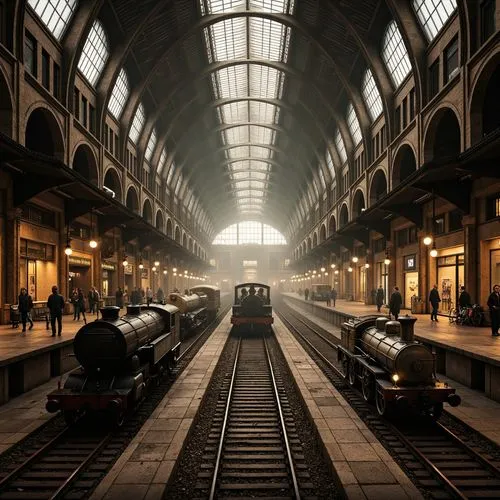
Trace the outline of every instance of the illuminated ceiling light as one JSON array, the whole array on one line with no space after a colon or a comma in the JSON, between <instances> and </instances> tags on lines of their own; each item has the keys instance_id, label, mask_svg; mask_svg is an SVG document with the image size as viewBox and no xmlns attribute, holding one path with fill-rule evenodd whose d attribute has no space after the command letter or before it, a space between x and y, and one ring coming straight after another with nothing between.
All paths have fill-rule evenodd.
<instances>
[{"instance_id":1,"label":"illuminated ceiling light","mask_svg":"<svg viewBox=\"0 0 500 500\"><path fill-rule=\"evenodd\" d=\"M432 244L433 238L429 235L425 237L424 237L423 241L424 245L428 246Z\"/></svg>"}]
</instances>

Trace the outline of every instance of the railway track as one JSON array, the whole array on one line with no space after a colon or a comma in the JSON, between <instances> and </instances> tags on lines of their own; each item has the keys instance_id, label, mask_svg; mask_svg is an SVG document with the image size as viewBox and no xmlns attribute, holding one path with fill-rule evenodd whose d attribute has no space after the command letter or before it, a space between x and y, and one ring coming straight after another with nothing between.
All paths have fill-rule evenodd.
<instances>
[{"instance_id":1,"label":"railway track","mask_svg":"<svg viewBox=\"0 0 500 500\"><path fill-rule=\"evenodd\" d=\"M286 307L286 315L282 313L283 307L278 311L275 307L275 312L298 339L344 397L381 441L398 463L403 466L416 485L430 499L500 498L500 448L477 433L476 446L469 446L470 435L457 433L450 418L445 415L443 419L450 424L424 419L414 418L391 422L379 416L373 406L367 402L358 390L347 383L343 373L337 363L335 341L331 335L304 319L291 308Z\"/></svg>"},{"instance_id":2,"label":"railway track","mask_svg":"<svg viewBox=\"0 0 500 500\"><path fill-rule=\"evenodd\" d=\"M208 439L203 453L202 462L196 485L197 498L221 499L262 497L267 498L302 498L313 488L306 467L301 443L296 432L295 423L282 382L280 373L275 370L265 338L240 338L232 371L225 379L223 388L217 404Z\"/></svg>"},{"instance_id":3,"label":"railway track","mask_svg":"<svg viewBox=\"0 0 500 500\"><path fill-rule=\"evenodd\" d=\"M189 339L179 358L172 377L156 387L152 387L150 393L134 413L125 422L122 428L105 432L98 431L100 422L93 419L87 422L85 418L74 427L66 427L60 415L53 417L52 421L31 434L20 443L0 456L0 500L32 500L65 499L78 500L87 498L114 463L126 446L168 391L171 385L196 353L197 349L212 332L215 327L227 313L230 306L226 305L221 310L216 319L195 337Z\"/></svg>"}]
</instances>

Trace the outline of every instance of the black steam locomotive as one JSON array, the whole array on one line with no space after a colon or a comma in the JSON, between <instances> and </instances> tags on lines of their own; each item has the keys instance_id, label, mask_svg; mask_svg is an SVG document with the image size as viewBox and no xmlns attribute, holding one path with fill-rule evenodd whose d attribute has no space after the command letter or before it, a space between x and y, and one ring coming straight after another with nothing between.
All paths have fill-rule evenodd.
<instances>
[{"instance_id":1,"label":"black steam locomotive","mask_svg":"<svg viewBox=\"0 0 500 500\"><path fill-rule=\"evenodd\" d=\"M349 384L353 386L360 383L364 399L368 401L375 400L377 410L380 415L385 415L395 409L407 409L426 414L436 419L441 415L444 401L453 406L458 406L462 400L448 384L437 380L435 370L435 358L433 353L424 345L414 339L414 325L416 318L409 316L401 316L398 321L391 321L386 317L366 316L344 323L341 332L341 343L338 347L338 358L342 365L345 376Z\"/></svg>"},{"instance_id":2,"label":"black steam locomotive","mask_svg":"<svg viewBox=\"0 0 500 500\"><path fill-rule=\"evenodd\" d=\"M171 305L152 304L148 306L128 306L126 315L119 317L119 307L109 307L101 309L102 319L86 324L76 334L74 342L74 353L81 366L79 372L72 373L67 379L63 387L49 393L46 408L49 412L54 413L61 410L69 424L73 423L82 413L102 411L116 423L120 425L126 412L135 406L142 398L148 385L159 378L162 373L173 368L180 351L179 309Z\"/></svg>"},{"instance_id":3,"label":"black steam locomotive","mask_svg":"<svg viewBox=\"0 0 500 500\"><path fill-rule=\"evenodd\" d=\"M272 308L270 298L270 286L259 283L245 283L236 286L234 292L234 304L232 310L231 322L234 326L235 330L242 331L250 331L256 333L263 333L269 331L273 323Z\"/></svg>"}]
</instances>

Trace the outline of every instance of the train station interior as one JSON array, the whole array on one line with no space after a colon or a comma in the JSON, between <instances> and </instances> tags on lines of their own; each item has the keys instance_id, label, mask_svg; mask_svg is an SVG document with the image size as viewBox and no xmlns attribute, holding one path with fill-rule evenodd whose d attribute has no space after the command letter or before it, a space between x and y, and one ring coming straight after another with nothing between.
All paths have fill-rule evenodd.
<instances>
[{"instance_id":1,"label":"train station interior","mask_svg":"<svg viewBox=\"0 0 500 500\"><path fill-rule=\"evenodd\" d=\"M476 414L455 407L451 413L500 447L496 412L500 407L500 347L495 333L500 323L500 295L493 290L500 280L500 3L494 0L0 0L0 458L49 418L30 402L45 398L50 383L79 366L73 355L73 337L100 307L135 305L132 295L157 304L173 292L188 296L198 287L215 287L228 308L239 283L261 283L270 287L267 304L279 299L340 340L343 322L379 312L388 316L395 286L401 295L401 313L416 316L415 339L433 352L435 367L450 387L457 384ZM312 361L300 361L282 320L275 316L273 328L299 386L308 388L302 395L323 439L337 423L353 434L348 452L334 433L324 440L340 489L327 498L419 498L426 491L391 462L391 481L379 480L386 457L373 443L371 432L348 410ZM163 498L189 430L213 372L211 355L222 355L230 321L226 318L206 343L185 373L196 381L173 390L186 411L155 410L158 421L141 433L135 446L160 446L167 433L171 452L158 461L128 448L100 485L88 489L93 499ZM63 298L62 337L51 338L47 301L55 284ZM16 319L23 287L32 300L29 331ZM462 325L457 320L462 290L467 291L472 320ZM311 300L319 284L335 292L334 303ZM439 295L436 320L431 322L429 294L435 286ZM77 289L87 313L76 318ZM488 495L500 494L500 468L497 487L491 482ZM22 414L27 429L10 422ZM459 494L456 485L449 488L450 499ZM94 311L88 300L98 296ZM491 456L500 464L500 450ZM144 473L149 481L134 481Z\"/></svg>"}]
</instances>

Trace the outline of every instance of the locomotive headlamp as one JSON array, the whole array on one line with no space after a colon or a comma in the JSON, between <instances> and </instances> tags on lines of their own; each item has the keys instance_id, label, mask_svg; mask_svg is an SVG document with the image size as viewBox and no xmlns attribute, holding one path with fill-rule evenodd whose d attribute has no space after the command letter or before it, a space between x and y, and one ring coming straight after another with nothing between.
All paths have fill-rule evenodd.
<instances>
[{"instance_id":1,"label":"locomotive headlamp","mask_svg":"<svg viewBox=\"0 0 500 500\"><path fill-rule=\"evenodd\" d=\"M398 374L393 374L392 379L395 385L396 383L397 385L398 380L399 382L399 378Z\"/></svg>"}]
</instances>

